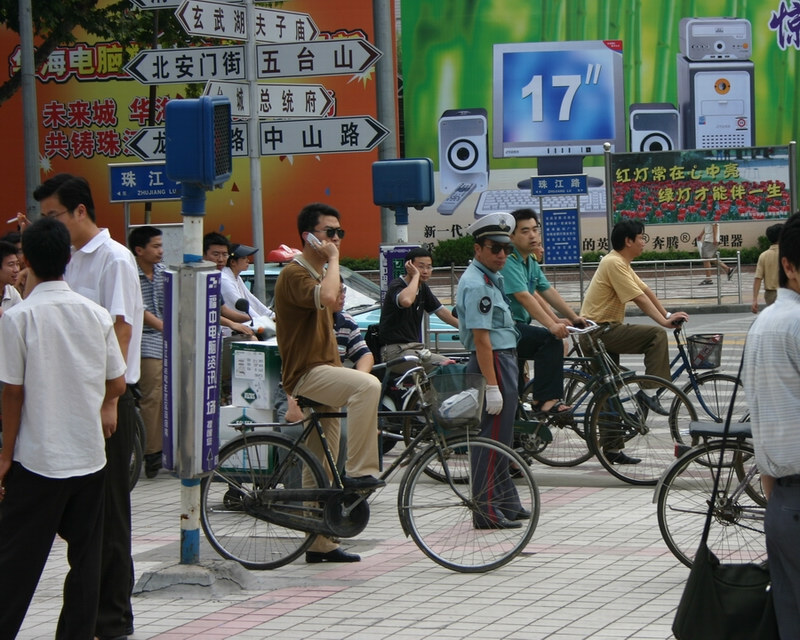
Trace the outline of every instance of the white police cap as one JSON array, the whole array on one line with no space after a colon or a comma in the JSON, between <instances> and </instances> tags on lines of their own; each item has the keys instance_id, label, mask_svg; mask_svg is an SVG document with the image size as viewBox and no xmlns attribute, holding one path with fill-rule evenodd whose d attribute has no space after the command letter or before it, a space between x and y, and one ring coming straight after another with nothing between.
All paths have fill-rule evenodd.
<instances>
[{"instance_id":1,"label":"white police cap","mask_svg":"<svg viewBox=\"0 0 800 640\"><path fill-rule=\"evenodd\" d=\"M515 226L515 219L510 213L504 212L495 212L482 217L474 222L467 228L467 232L473 235L476 241L487 239L500 243L506 244L510 242L510 236Z\"/></svg>"}]
</instances>

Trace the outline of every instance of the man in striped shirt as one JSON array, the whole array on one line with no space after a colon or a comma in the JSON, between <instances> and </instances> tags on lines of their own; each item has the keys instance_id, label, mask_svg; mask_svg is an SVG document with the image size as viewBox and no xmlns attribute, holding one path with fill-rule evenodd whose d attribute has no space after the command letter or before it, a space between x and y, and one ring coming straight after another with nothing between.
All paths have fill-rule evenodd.
<instances>
[{"instance_id":1,"label":"man in striped shirt","mask_svg":"<svg viewBox=\"0 0 800 640\"><path fill-rule=\"evenodd\" d=\"M765 520L766 541L775 609L781 638L800 638L800 485L800 352L800 213L789 218L781 233L779 244L779 287L776 302L760 313L749 330L745 349L742 377L750 409L756 462L761 475L761 483L768 501Z\"/></svg>"}]
</instances>

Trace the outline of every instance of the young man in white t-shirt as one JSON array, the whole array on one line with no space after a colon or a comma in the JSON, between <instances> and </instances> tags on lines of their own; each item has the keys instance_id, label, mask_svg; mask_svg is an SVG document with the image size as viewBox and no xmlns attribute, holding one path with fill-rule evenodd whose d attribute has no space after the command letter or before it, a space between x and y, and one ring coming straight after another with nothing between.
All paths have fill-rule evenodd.
<instances>
[{"instance_id":1,"label":"young man in white t-shirt","mask_svg":"<svg viewBox=\"0 0 800 640\"><path fill-rule=\"evenodd\" d=\"M4 447L0 453L0 579L0 637L14 637L22 624L57 533L67 542L70 571L64 585L63 605L56 633L57 638L93 638L99 597L106 459L104 442L116 430L116 398L125 391L125 364L108 311L70 289L62 277L70 257L70 236L64 225L46 216L29 227L23 235L23 248L34 287L27 298L6 312L0 324L0 378L5 384L2 395Z\"/></svg>"}]
</instances>

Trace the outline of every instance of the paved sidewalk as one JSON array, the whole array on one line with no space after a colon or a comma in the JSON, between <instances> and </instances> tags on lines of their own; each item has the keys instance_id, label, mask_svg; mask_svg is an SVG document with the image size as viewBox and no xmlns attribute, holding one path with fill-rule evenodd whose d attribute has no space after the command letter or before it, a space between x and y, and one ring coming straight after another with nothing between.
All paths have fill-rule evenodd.
<instances>
[{"instance_id":1,"label":"paved sidewalk","mask_svg":"<svg viewBox=\"0 0 800 640\"><path fill-rule=\"evenodd\" d=\"M269 572L248 571L220 557L201 539L201 567L178 567L180 530L180 482L163 472L154 480L141 479L133 492L133 544L138 589L134 601L136 633L130 640L201 638L205 640L279 638L289 640L468 638L487 640L506 638L575 640L582 639L672 639L670 627L688 572L667 549L658 530L652 487L636 487L617 481L593 460L573 468L557 469L534 463L533 472L541 492L540 522L525 552L503 568L484 574L458 574L434 564L401 532L396 509L397 473L372 502L370 524L357 538L345 541L345 547L363 555L362 563L306 565L303 561ZM19 638L26 640L52 638L61 604L62 583L66 573L65 544L57 540ZM718 330L726 333L723 368L735 371L750 313L693 320L694 331ZM157 589L159 579L168 582L175 573L197 578L197 583ZM212 574L230 577L205 586L200 582Z\"/></svg>"},{"instance_id":2,"label":"paved sidewalk","mask_svg":"<svg viewBox=\"0 0 800 640\"><path fill-rule=\"evenodd\" d=\"M132 639L258 639L278 634L284 639L394 638L458 638L671 639L670 624L688 572L665 547L658 530L651 488L627 486L613 478L593 460L576 468L560 470L534 465L542 503L539 524L525 553L502 568L486 574L458 574L434 564L401 532L396 510L397 475L372 503L370 525L356 538L345 542L346 547L363 555L362 563L307 565L302 561L270 572L248 572L221 558L202 540L201 563L220 572L227 570L244 582L244 588L223 579L210 586L184 585L139 593L134 599L136 632ZM154 480L141 479L133 493L134 557L139 590L142 574L174 571L179 557L180 483L163 472ZM61 589L66 569L64 542L57 540L19 639L53 638L61 602Z\"/></svg>"}]
</instances>

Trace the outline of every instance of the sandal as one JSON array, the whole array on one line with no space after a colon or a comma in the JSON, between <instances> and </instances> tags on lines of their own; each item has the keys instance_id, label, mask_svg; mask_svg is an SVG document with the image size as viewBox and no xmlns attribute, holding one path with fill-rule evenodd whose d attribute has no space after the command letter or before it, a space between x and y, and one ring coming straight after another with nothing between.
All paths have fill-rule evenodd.
<instances>
[{"instance_id":1,"label":"sandal","mask_svg":"<svg viewBox=\"0 0 800 640\"><path fill-rule=\"evenodd\" d=\"M541 408L542 403L533 403L533 407L536 412L552 416L555 416L568 413L572 410L571 406L565 404L558 399L549 409L545 410Z\"/></svg>"}]
</instances>

